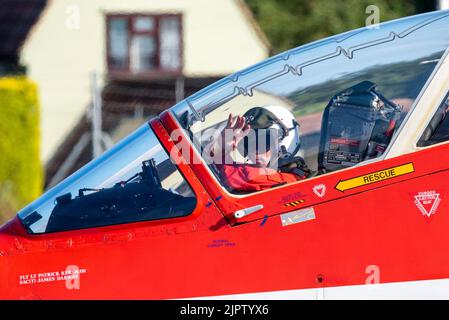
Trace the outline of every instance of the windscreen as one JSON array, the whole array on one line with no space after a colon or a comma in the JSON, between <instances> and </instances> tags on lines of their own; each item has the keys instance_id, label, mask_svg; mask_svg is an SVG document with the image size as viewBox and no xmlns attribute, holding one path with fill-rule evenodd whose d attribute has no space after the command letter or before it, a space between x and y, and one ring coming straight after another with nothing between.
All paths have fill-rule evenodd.
<instances>
[{"instance_id":1,"label":"windscreen","mask_svg":"<svg viewBox=\"0 0 449 320\"><path fill-rule=\"evenodd\" d=\"M31 233L43 233L72 230L126 223L179 217L189 215L194 209L196 205L196 199L192 190L172 162L147 123L110 150L84 167L50 190L37 200L19 212L18 216L27 230Z\"/></svg>"}]
</instances>

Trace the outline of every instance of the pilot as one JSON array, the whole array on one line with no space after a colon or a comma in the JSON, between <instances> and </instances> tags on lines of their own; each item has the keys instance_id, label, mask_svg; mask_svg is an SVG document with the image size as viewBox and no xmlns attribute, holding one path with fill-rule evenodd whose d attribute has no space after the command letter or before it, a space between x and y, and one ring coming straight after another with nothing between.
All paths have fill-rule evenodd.
<instances>
[{"instance_id":1,"label":"pilot","mask_svg":"<svg viewBox=\"0 0 449 320\"><path fill-rule=\"evenodd\" d=\"M264 106L250 109L242 116L233 117L230 113L226 126L219 135L205 148L211 157L216 156L217 150L221 150L221 163L213 162L222 180L230 190L244 193L264 190L277 186L298 181L308 177L310 172L302 157L296 156L300 148L299 125L290 111L280 106ZM237 163L231 155L237 148L247 160L242 163Z\"/></svg>"}]
</instances>

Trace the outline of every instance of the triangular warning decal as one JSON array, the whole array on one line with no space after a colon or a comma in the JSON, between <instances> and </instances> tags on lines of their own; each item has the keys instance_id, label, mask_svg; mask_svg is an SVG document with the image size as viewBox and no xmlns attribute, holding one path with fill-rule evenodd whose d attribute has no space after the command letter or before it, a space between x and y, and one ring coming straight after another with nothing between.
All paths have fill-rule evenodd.
<instances>
[{"instance_id":1,"label":"triangular warning decal","mask_svg":"<svg viewBox=\"0 0 449 320\"><path fill-rule=\"evenodd\" d=\"M321 198L323 198L325 196L326 192L326 186L324 184L320 184L313 187L313 190L314 194Z\"/></svg>"},{"instance_id":2,"label":"triangular warning decal","mask_svg":"<svg viewBox=\"0 0 449 320\"><path fill-rule=\"evenodd\" d=\"M440 195L441 194L435 191L427 191L425 192L419 192L418 194L414 195L414 203L424 216L429 217L430 217L435 214L438 208L441 201Z\"/></svg>"}]
</instances>

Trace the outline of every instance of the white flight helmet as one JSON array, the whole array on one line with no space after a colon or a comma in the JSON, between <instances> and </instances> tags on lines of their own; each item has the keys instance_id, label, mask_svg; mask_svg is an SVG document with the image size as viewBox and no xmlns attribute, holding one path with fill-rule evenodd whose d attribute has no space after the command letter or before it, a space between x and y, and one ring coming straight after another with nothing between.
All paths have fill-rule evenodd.
<instances>
[{"instance_id":1,"label":"white flight helmet","mask_svg":"<svg viewBox=\"0 0 449 320\"><path fill-rule=\"evenodd\" d=\"M292 113L287 108L276 105L266 105L252 108L245 113L244 116L253 129L275 129L278 131L279 143L279 151L278 158L285 160L290 159L297 155L300 149L300 136L299 127L300 127Z\"/></svg>"}]
</instances>

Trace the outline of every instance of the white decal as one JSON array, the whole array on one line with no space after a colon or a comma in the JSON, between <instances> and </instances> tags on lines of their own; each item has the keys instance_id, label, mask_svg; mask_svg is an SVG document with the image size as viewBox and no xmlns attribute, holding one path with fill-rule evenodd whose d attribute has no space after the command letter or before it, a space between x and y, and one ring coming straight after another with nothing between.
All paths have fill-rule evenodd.
<instances>
[{"instance_id":1,"label":"white decal","mask_svg":"<svg viewBox=\"0 0 449 320\"><path fill-rule=\"evenodd\" d=\"M25 274L19 275L19 285L29 285L41 283L47 283L59 281L64 281L67 287L68 282L71 284L69 289L75 289L79 288L79 280L82 274L87 274L87 269L81 269L76 266L68 266L65 270L37 273Z\"/></svg>"},{"instance_id":2,"label":"white decal","mask_svg":"<svg viewBox=\"0 0 449 320\"><path fill-rule=\"evenodd\" d=\"M281 220L282 226L286 226L311 220L313 220L316 218L313 206L312 208L308 208L295 211L283 214L281 214Z\"/></svg>"},{"instance_id":3,"label":"white decal","mask_svg":"<svg viewBox=\"0 0 449 320\"><path fill-rule=\"evenodd\" d=\"M320 184L313 187L313 191L318 197L323 198L325 196L326 192L326 186L324 184Z\"/></svg>"},{"instance_id":4,"label":"white decal","mask_svg":"<svg viewBox=\"0 0 449 320\"><path fill-rule=\"evenodd\" d=\"M435 214L439 206L441 201L440 194L435 191L427 191L425 192L420 192L416 195L414 195L414 202L417 207L423 215L429 217Z\"/></svg>"}]
</instances>

